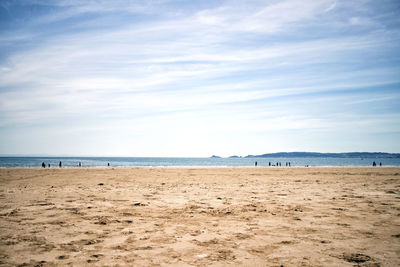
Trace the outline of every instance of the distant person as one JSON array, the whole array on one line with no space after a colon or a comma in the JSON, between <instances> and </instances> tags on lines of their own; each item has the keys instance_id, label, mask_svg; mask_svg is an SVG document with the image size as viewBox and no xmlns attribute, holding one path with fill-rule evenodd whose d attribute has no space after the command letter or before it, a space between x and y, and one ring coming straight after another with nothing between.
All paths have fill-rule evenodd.
<instances>
[{"instance_id":1,"label":"distant person","mask_svg":"<svg viewBox=\"0 0 400 267\"><path fill-rule=\"evenodd\" d=\"M258 164L256 160L255 165L257 168L257 164Z\"/></svg>"},{"instance_id":2,"label":"distant person","mask_svg":"<svg viewBox=\"0 0 400 267\"><path fill-rule=\"evenodd\" d=\"M48 163L48 168L50 168L50 163Z\"/></svg>"},{"instance_id":3,"label":"distant person","mask_svg":"<svg viewBox=\"0 0 400 267\"><path fill-rule=\"evenodd\" d=\"M81 167L81 162L79 162L78 166Z\"/></svg>"},{"instance_id":4,"label":"distant person","mask_svg":"<svg viewBox=\"0 0 400 267\"><path fill-rule=\"evenodd\" d=\"M269 162L269 166L271 166L271 162Z\"/></svg>"},{"instance_id":5,"label":"distant person","mask_svg":"<svg viewBox=\"0 0 400 267\"><path fill-rule=\"evenodd\" d=\"M59 168L63 167L62 166L62 162L60 160L59 164Z\"/></svg>"},{"instance_id":6,"label":"distant person","mask_svg":"<svg viewBox=\"0 0 400 267\"><path fill-rule=\"evenodd\" d=\"M291 163L289 161L288 164L289 168L291 165Z\"/></svg>"},{"instance_id":7,"label":"distant person","mask_svg":"<svg viewBox=\"0 0 400 267\"><path fill-rule=\"evenodd\" d=\"M380 161L379 166L382 166L382 163Z\"/></svg>"},{"instance_id":8,"label":"distant person","mask_svg":"<svg viewBox=\"0 0 400 267\"><path fill-rule=\"evenodd\" d=\"M109 162L107 166L108 166L109 168L110 164Z\"/></svg>"},{"instance_id":9,"label":"distant person","mask_svg":"<svg viewBox=\"0 0 400 267\"><path fill-rule=\"evenodd\" d=\"M46 166L46 165L43 161L42 163L42 167L45 168Z\"/></svg>"},{"instance_id":10,"label":"distant person","mask_svg":"<svg viewBox=\"0 0 400 267\"><path fill-rule=\"evenodd\" d=\"M376 162L374 161L373 160L372 166L376 167L374 166L376 166Z\"/></svg>"}]
</instances>

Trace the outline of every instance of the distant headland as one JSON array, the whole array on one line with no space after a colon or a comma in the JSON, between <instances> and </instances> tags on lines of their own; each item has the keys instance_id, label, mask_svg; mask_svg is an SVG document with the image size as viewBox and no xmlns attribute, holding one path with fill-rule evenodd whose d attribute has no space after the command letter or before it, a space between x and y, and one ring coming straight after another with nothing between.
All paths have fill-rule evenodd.
<instances>
[{"instance_id":1,"label":"distant headland","mask_svg":"<svg viewBox=\"0 0 400 267\"><path fill-rule=\"evenodd\" d=\"M396 153L374 152L354 152L334 153L330 153L308 152L279 152L275 153L270 153L258 155L248 155L243 158L400 158L400 153ZM228 158L241 158L238 156L232 156ZM210 158L222 158L214 155Z\"/></svg>"}]
</instances>

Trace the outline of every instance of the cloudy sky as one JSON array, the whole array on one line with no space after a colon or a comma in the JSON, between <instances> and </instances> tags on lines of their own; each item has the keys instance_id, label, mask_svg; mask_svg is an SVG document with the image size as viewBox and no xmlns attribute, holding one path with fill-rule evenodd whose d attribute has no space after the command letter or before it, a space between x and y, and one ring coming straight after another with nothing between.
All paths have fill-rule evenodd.
<instances>
[{"instance_id":1,"label":"cloudy sky","mask_svg":"<svg viewBox=\"0 0 400 267\"><path fill-rule=\"evenodd\" d=\"M400 2L396 0L318 0L280 1L204 0L200 1L168 0L141 1L77 0L1 0L0 5L0 154L118 156L179 156L242 155L286 151L308 151L331 152L366 151L400 152Z\"/></svg>"}]
</instances>

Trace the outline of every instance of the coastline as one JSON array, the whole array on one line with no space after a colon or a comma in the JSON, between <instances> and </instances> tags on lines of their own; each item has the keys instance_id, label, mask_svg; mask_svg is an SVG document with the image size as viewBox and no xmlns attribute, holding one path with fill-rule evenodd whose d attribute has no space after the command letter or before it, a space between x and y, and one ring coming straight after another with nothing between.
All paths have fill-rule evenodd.
<instances>
[{"instance_id":1,"label":"coastline","mask_svg":"<svg viewBox=\"0 0 400 267\"><path fill-rule=\"evenodd\" d=\"M109 157L72 157L67 158L57 157L43 157L3 158L0 157L0 166L5 167L40 167L44 163L47 168L50 164L52 168L57 168L62 161L62 167L79 167L79 165L87 167L107 167L108 163L112 167L203 167L254 167L256 162L259 167L271 167L275 166L279 163L280 167L287 167L290 163L291 167L300 166L372 166L375 161L379 168L380 162L384 166L400 166L400 158L373 158L369 159L353 158L262 158L173 158L163 158L127 157L123 158Z\"/></svg>"},{"instance_id":2,"label":"coastline","mask_svg":"<svg viewBox=\"0 0 400 267\"><path fill-rule=\"evenodd\" d=\"M89 264L108 265L183 265L188 266L211 265L265 265L269 266L294 265L352 266L356 264L395 266L400 264L398 256L400 232L398 227L400 206L400 167L344 166L324 167L267 167L263 166L227 167L185 167L95 167L39 168L0 168L0 197L1 201L0 226L0 262L6 265L85 265Z\"/></svg>"},{"instance_id":3,"label":"coastline","mask_svg":"<svg viewBox=\"0 0 400 267\"><path fill-rule=\"evenodd\" d=\"M329 165L313 166L315 165L305 166L268 166L258 165L257 167L253 166L243 165L245 166L235 166L225 165L211 166L195 165L191 166L183 165L170 166L160 165L155 165L153 166L80 166L64 166L60 168L58 167L48 167L44 168L39 166L13 167L8 167L0 166L0 169L33 169L52 170L75 169L142 169L160 168L173 169L175 168L180 169L219 169L217 168L225 169L229 168L238 169L283 169L297 169L325 168L369 168L373 169L388 168L400 168L400 166L394 165L375 166L351 165L341 166Z\"/></svg>"}]
</instances>

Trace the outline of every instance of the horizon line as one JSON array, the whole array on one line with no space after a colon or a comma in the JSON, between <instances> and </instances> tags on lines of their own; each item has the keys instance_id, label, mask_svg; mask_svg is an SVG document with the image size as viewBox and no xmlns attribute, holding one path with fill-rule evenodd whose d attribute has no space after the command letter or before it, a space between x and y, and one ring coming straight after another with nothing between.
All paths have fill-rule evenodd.
<instances>
[{"instance_id":1,"label":"horizon line","mask_svg":"<svg viewBox=\"0 0 400 267\"><path fill-rule=\"evenodd\" d=\"M335 154L358 153L369 153L374 154L372 153L381 154L400 154L400 152L392 152L372 151L374 152L363 151L359 152L359 151L335 152L327 152L305 151L289 151L291 152L284 151L279 152L269 152L261 154L250 154L242 156L236 154L228 156L220 156L213 154L210 156L131 156L101 155L69 155L39 154L0 154L0 157L88 157L86 158L92 157L96 157L103 158L101 157L116 158L209 158L216 157L221 158L238 157L242 157L242 158L250 156L255 157L264 155L269 154L292 153L308 153L331 154Z\"/></svg>"}]
</instances>

